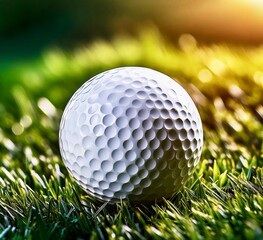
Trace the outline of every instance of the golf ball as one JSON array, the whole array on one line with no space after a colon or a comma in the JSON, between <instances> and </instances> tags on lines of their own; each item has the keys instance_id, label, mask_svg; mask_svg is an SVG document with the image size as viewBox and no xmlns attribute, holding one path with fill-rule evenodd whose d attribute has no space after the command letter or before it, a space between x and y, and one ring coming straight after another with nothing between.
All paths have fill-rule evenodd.
<instances>
[{"instance_id":1,"label":"golf ball","mask_svg":"<svg viewBox=\"0 0 263 240\"><path fill-rule=\"evenodd\" d=\"M92 196L99 200L106 201L113 203L128 199L131 202L157 202L165 198L170 198L182 187L192 173L200 158L203 144L203 133L201 120L196 106L185 90L175 81L169 77L157 71L148 68L138 67L123 67L110 70L97 75L82 85L71 98L64 111L60 125L59 138L60 149L62 158L67 168L75 180Z\"/></svg>"}]
</instances>

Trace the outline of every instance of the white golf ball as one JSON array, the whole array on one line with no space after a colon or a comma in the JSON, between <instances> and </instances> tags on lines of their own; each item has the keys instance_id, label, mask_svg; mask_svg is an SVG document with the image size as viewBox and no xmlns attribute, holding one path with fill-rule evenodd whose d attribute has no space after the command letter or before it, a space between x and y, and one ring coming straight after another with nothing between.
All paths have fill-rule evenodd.
<instances>
[{"instance_id":1,"label":"white golf ball","mask_svg":"<svg viewBox=\"0 0 263 240\"><path fill-rule=\"evenodd\" d=\"M174 195L183 185L192 173L200 158L203 144L203 132L201 120L196 106L188 94L176 81L161 73L151 69L140 67L124 67L110 70L97 75L82 85L71 98L65 109L61 122L59 136L60 150L64 163L75 180L92 196L99 200L106 201L112 203L127 199L131 202L156 202Z\"/></svg>"}]
</instances>

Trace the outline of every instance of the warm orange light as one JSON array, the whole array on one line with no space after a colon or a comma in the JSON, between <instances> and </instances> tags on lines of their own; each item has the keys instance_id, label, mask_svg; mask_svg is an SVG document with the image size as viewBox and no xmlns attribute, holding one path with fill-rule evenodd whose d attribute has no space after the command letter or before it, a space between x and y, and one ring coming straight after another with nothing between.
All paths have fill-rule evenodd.
<instances>
[{"instance_id":1,"label":"warm orange light","mask_svg":"<svg viewBox=\"0 0 263 240\"><path fill-rule=\"evenodd\" d=\"M263 5L263 0L243 0L246 2L251 4L262 5Z\"/></svg>"}]
</instances>

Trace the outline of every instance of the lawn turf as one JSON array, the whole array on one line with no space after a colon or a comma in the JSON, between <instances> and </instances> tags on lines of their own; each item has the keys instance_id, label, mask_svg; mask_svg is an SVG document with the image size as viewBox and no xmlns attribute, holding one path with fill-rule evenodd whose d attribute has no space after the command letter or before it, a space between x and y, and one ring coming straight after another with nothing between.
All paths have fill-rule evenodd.
<instances>
[{"instance_id":1,"label":"lawn turf","mask_svg":"<svg viewBox=\"0 0 263 240\"><path fill-rule=\"evenodd\" d=\"M11 66L1 74L0 105L0 239L165 239L263 239L263 117L263 47L237 47L224 44L206 45L199 44L192 36L183 35L176 44L165 40L155 31L150 31L133 38L117 37L108 42L99 40L69 52L58 49L49 50L36 60ZM58 145L58 134L59 122L66 103L74 92L83 82L101 71L116 67L130 65L145 66L161 71L174 78L189 92L199 109L204 129L204 144L202 157L194 174L183 189L172 198L151 206L133 205L123 202L114 206L108 206L97 202L86 194L69 175L60 157Z\"/></svg>"}]
</instances>

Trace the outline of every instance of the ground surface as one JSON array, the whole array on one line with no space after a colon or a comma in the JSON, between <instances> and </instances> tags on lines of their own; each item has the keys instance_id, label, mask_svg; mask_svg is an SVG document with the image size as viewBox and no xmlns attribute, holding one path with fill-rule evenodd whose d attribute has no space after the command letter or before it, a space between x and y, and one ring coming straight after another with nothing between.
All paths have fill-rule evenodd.
<instances>
[{"instance_id":1,"label":"ground surface","mask_svg":"<svg viewBox=\"0 0 263 240\"><path fill-rule=\"evenodd\" d=\"M98 41L69 53L56 49L46 52L38 59L28 62L18 63L1 72L0 97L0 239L70 239L75 238L110 239L213 239L263 239L263 154L262 149L263 125L263 47L238 48L225 45L200 46L191 36L183 35L175 45L164 40L155 32L147 32L136 38L117 38L109 42ZM58 147L58 128L63 108L75 90L88 78L106 69L127 65L147 66L163 72L178 80L186 89L197 104L204 125L204 145L202 157L197 169L182 191L169 200L165 200L162 204L150 206L134 206L124 203L111 207L97 203L85 194L70 177L61 160Z\"/></svg>"}]
</instances>

